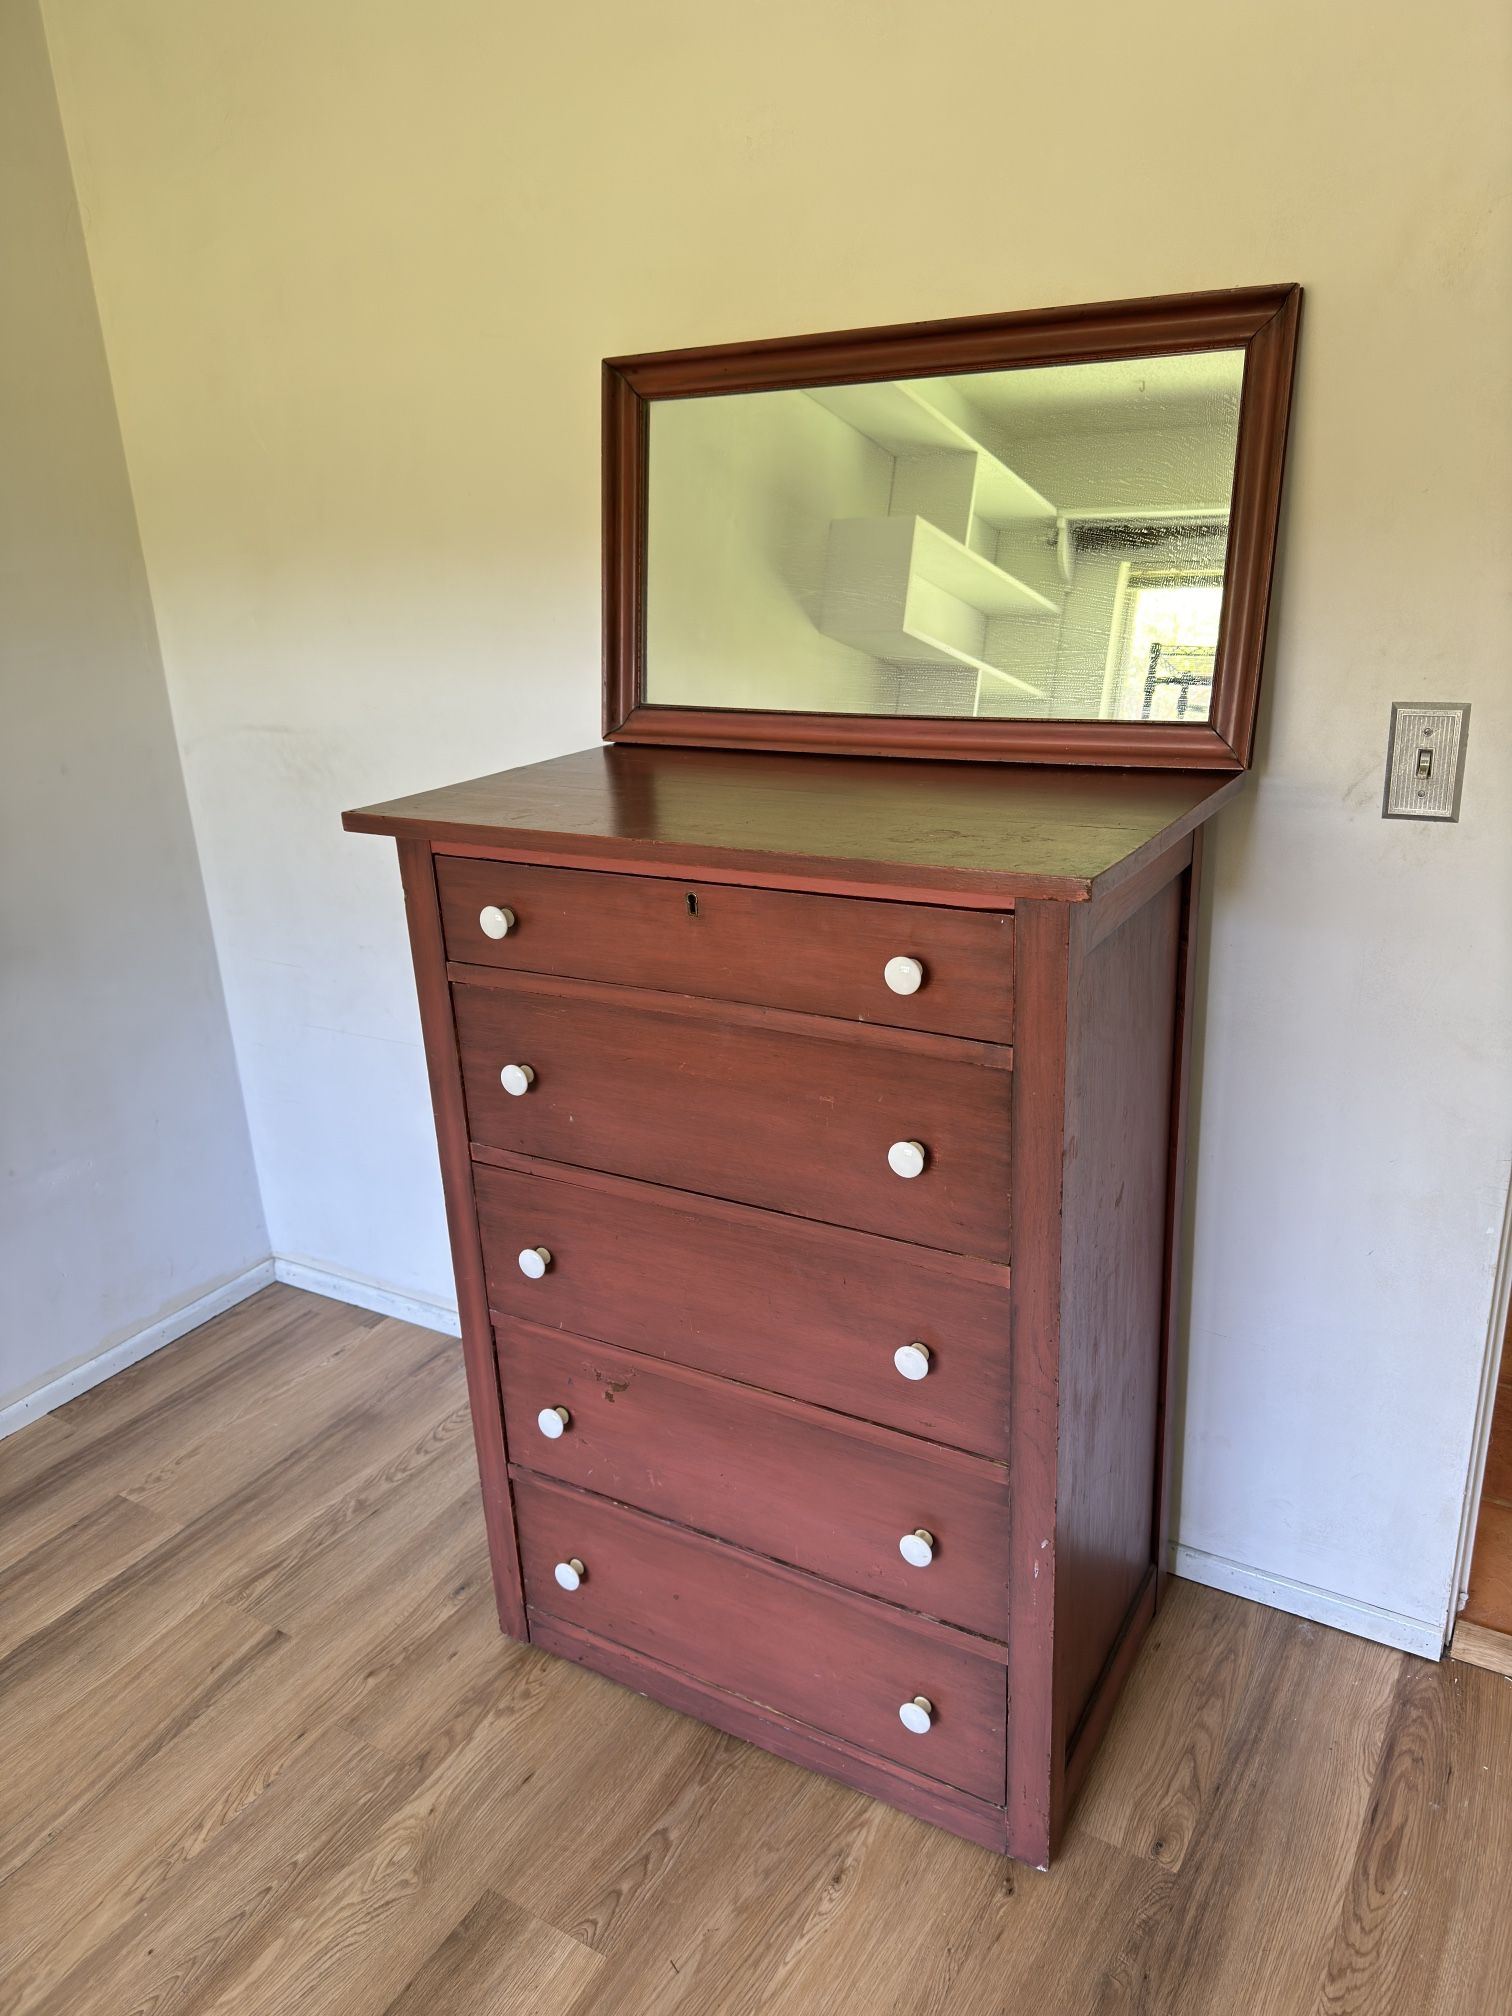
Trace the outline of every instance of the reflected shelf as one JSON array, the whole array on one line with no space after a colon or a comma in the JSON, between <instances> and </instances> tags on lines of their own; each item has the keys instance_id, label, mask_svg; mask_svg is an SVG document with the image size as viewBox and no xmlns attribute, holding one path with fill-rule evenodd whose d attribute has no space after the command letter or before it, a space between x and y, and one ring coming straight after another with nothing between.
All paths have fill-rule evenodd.
<instances>
[{"instance_id":1,"label":"reflected shelf","mask_svg":"<svg viewBox=\"0 0 1512 2016\"><path fill-rule=\"evenodd\" d=\"M970 507L977 517L998 528L1056 521L1056 506L1009 467L958 420L949 415L917 385L907 380L810 388L807 396L900 460L958 453L975 459L975 485Z\"/></svg>"},{"instance_id":2,"label":"reflected shelf","mask_svg":"<svg viewBox=\"0 0 1512 2016\"><path fill-rule=\"evenodd\" d=\"M988 622L999 617L1041 618L1060 614L1060 603L919 516L837 519L831 526L819 627L825 634L888 663L909 666L958 666L988 675L1030 698L1044 698L1042 688L994 664L988 655Z\"/></svg>"}]
</instances>

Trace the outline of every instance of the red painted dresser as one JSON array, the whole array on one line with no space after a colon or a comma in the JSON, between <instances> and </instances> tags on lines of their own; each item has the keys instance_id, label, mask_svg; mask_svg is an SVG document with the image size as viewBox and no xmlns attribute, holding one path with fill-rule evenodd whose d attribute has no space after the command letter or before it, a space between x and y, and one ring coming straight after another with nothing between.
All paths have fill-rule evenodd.
<instances>
[{"instance_id":1,"label":"red painted dresser","mask_svg":"<svg viewBox=\"0 0 1512 2016\"><path fill-rule=\"evenodd\" d=\"M440 1146L493 1573L503 1629L998 1850L1044 1865L1158 1601L1163 1561L1165 1372L1180 1204L1188 938L1201 823L1241 786L1241 778L619 746L572 756L347 815L348 828L397 837Z\"/></svg>"}]
</instances>

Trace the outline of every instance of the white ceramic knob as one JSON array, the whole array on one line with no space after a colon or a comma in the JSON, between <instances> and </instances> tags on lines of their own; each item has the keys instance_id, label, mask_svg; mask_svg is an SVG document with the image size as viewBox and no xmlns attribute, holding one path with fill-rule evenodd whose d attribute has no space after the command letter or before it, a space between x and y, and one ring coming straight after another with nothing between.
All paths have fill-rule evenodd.
<instances>
[{"instance_id":1,"label":"white ceramic knob","mask_svg":"<svg viewBox=\"0 0 1512 2016\"><path fill-rule=\"evenodd\" d=\"M541 1247L522 1249L518 1256L518 1264L522 1273L531 1279L537 1280L543 1277L551 1264L552 1257L548 1249Z\"/></svg>"},{"instance_id":2,"label":"white ceramic knob","mask_svg":"<svg viewBox=\"0 0 1512 2016\"><path fill-rule=\"evenodd\" d=\"M905 1728L916 1734L928 1733L932 1725L934 1707L927 1697L920 1695L902 1704L899 1709L899 1716Z\"/></svg>"},{"instance_id":3,"label":"white ceramic knob","mask_svg":"<svg viewBox=\"0 0 1512 2016\"><path fill-rule=\"evenodd\" d=\"M575 1556L554 1565L554 1579L561 1588L569 1592L576 1592L587 1575L583 1561Z\"/></svg>"},{"instance_id":4,"label":"white ceramic knob","mask_svg":"<svg viewBox=\"0 0 1512 2016\"><path fill-rule=\"evenodd\" d=\"M888 1163L893 1173L904 1178L914 1178L923 1173L927 1159L925 1147L917 1141L907 1140L893 1143L888 1150Z\"/></svg>"},{"instance_id":5,"label":"white ceramic knob","mask_svg":"<svg viewBox=\"0 0 1512 2016\"><path fill-rule=\"evenodd\" d=\"M487 905L479 912L479 925L484 934L493 940L503 939L514 926L516 921L514 913L506 907Z\"/></svg>"},{"instance_id":6,"label":"white ceramic knob","mask_svg":"<svg viewBox=\"0 0 1512 2016\"><path fill-rule=\"evenodd\" d=\"M902 1536L899 1543L899 1551L906 1563L917 1568L926 1568L932 1563L934 1556L934 1538L927 1530L920 1528Z\"/></svg>"},{"instance_id":7,"label":"white ceramic knob","mask_svg":"<svg viewBox=\"0 0 1512 2016\"><path fill-rule=\"evenodd\" d=\"M905 1378L912 1381L921 1380L927 1376L931 1368L931 1353L928 1346L916 1341L901 1346L895 1351L893 1361L898 1372Z\"/></svg>"},{"instance_id":8,"label":"white ceramic knob","mask_svg":"<svg viewBox=\"0 0 1512 2016\"><path fill-rule=\"evenodd\" d=\"M503 1067L500 1073L500 1080L505 1091L513 1096L522 1096L529 1091L535 1080L535 1072L530 1065L510 1064Z\"/></svg>"},{"instance_id":9,"label":"white ceramic knob","mask_svg":"<svg viewBox=\"0 0 1512 2016\"><path fill-rule=\"evenodd\" d=\"M544 1408L537 1415L537 1425L540 1433L548 1439L560 1439L570 1423L570 1414L567 1408L560 1406Z\"/></svg>"},{"instance_id":10,"label":"white ceramic knob","mask_svg":"<svg viewBox=\"0 0 1512 2016\"><path fill-rule=\"evenodd\" d=\"M888 960L884 968L884 979L887 986L895 995L908 996L918 992L924 982L925 970L921 962L911 956L899 955Z\"/></svg>"}]
</instances>

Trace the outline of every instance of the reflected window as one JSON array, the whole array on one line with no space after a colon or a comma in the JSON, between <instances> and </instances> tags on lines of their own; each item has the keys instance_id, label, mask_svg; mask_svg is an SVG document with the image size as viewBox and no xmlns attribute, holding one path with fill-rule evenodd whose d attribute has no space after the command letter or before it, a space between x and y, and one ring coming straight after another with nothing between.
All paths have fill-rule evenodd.
<instances>
[{"instance_id":1,"label":"reflected window","mask_svg":"<svg viewBox=\"0 0 1512 2016\"><path fill-rule=\"evenodd\" d=\"M1196 575L1126 565L1120 592L1121 619L1111 715L1120 720L1166 721L1205 720L1209 712L1222 602L1222 572Z\"/></svg>"}]
</instances>

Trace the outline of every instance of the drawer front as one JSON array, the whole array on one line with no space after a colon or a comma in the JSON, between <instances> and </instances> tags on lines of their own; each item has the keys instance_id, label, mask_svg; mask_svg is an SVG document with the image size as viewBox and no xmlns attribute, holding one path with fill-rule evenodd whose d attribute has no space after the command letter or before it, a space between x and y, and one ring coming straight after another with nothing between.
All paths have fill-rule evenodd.
<instances>
[{"instance_id":1,"label":"drawer front","mask_svg":"<svg viewBox=\"0 0 1512 2016\"><path fill-rule=\"evenodd\" d=\"M1012 1034L1013 926L1011 915L439 856L435 865L449 960L598 980L1008 1042ZM917 991L899 995L886 982L888 961L912 958L922 970ZM515 920L503 938L489 936L479 921L485 909L510 912Z\"/></svg>"},{"instance_id":2,"label":"drawer front","mask_svg":"<svg viewBox=\"0 0 1512 2016\"><path fill-rule=\"evenodd\" d=\"M512 1459L556 1480L592 1490L872 1595L1000 1640L1007 1638L1009 1503L1006 1471L980 1460L928 1449L884 1430L843 1427L797 1403L605 1346L513 1323L498 1333L497 1350ZM909 1535L913 1565L899 1548Z\"/></svg>"},{"instance_id":3,"label":"drawer front","mask_svg":"<svg viewBox=\"0 0 1512 2016\"><path fill-rule=\"evenodd\" d=\"M1000 1460L1007 1459L1010 1395L1007 1272L939 1257L927 1250L757 1211L605 1180L569 1181L478 1165L473 1173L490 1307L496 1313L612 1342ZM517 1254L538 1246L553 1256L542 1278L526 1278ZM923 1377L904 1377L894 1354L921 1345L905 1362Z\"/></svg>"},{"instance_id":4,"label":"drawer front","mask_svg":"<svg viewBox=\"0 0 1512 2016\"><path fill-rule=\"evenodd\" d=\"M511 978L505 985L456 984L453 993L471 1139L488 1146L735 1200L955 1251L1006 1260L1008 1249L1010 1071L945 1053L951 1047L934 1038L883 1039L802 1034L793 1021L777 1026L595 999L591 988L545 991ZM888 1164L892 1143L921 1142L927 1155L923 1174L902 1178ZM509 1065L528 1067L534 1079L520 1097L505 1091L500 1072Z\"/></svg>"},{"instance_id":5,"label":"drawer front","mask_svg":"<svg viewBox=\"0 0 1512 2016\"><path fill-rule=\"evenodd\" d=\"M999 1805L1005 1781L1006 1679L1003 1666L937 1627L920 1625L881 1604L873 1604L633 1511L527 1476L516 1481L515 1503L527 1604L732 1692ZM916 1735L903 1726L898 1708L921 1695L933 1706L931 1727ZM577 1590L566 1592L555 1581L555 1564L576 1559L586 1570Z\"/></svg>"}]
</instances>

